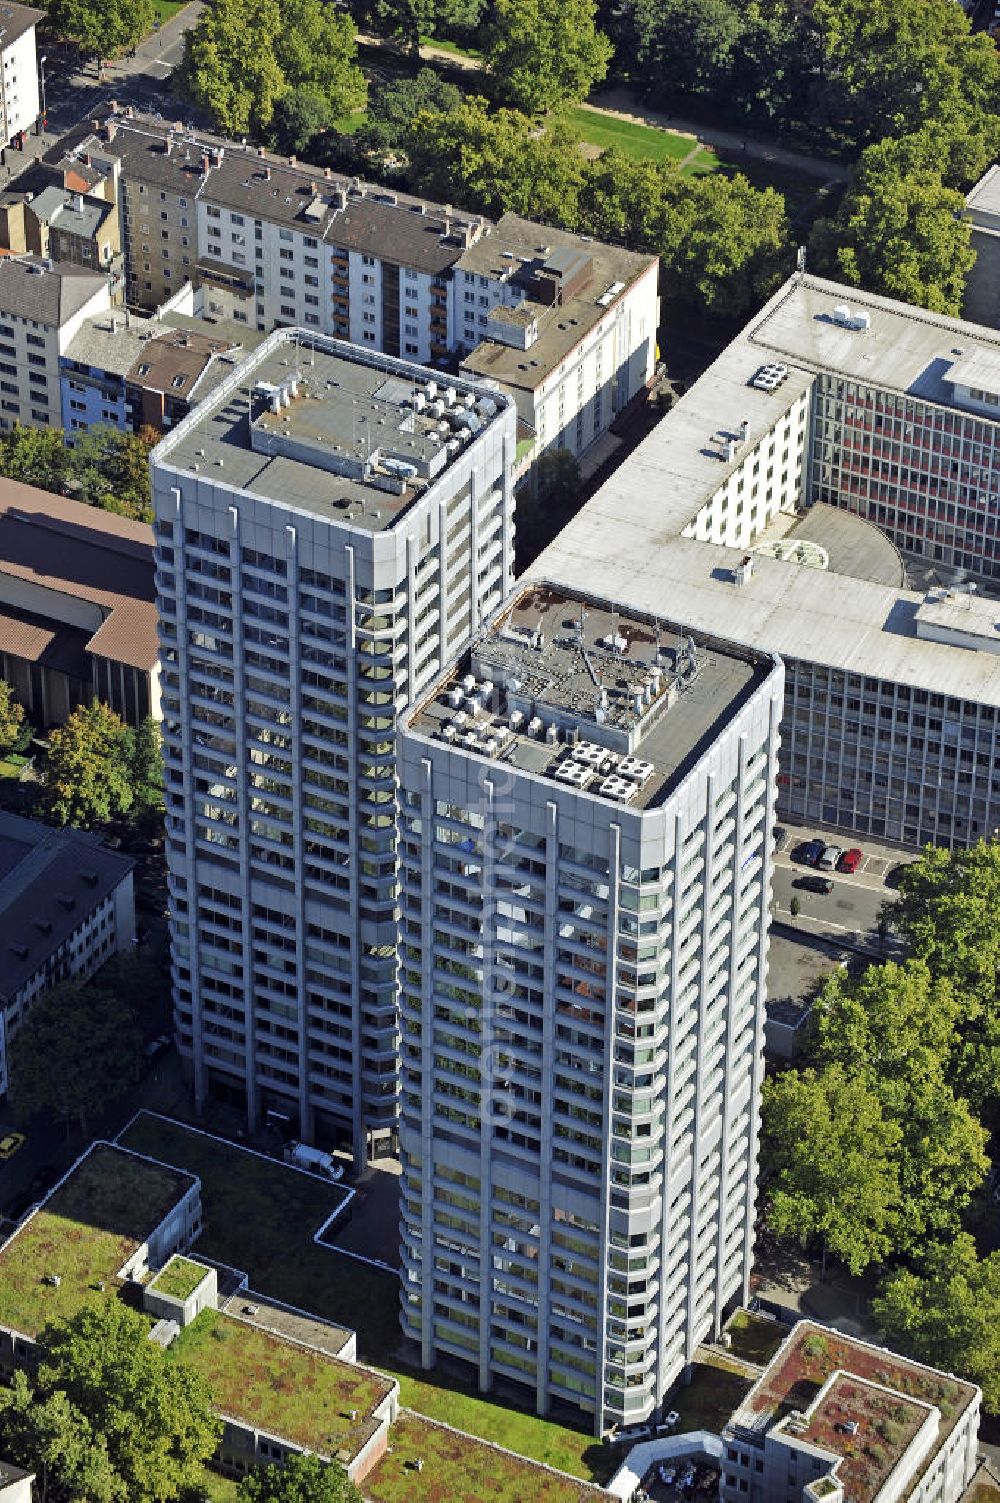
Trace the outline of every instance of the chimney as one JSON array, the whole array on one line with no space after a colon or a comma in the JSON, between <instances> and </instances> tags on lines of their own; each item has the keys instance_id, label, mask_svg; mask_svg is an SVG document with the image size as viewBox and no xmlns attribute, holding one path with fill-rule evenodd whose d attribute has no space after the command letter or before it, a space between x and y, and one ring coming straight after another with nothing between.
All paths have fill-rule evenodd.
<instances>
[{"instance_id":1,"label":"chimney","mask_svg":"<svg viewBox=\"0 0 1000 1503\"><path fill-rule=\"evenodd\" d=\"M296 167L297 163L297 158L294 154L289 156L288 160L288 164L292 167Z\"/></svg>"},{"instance_id":2,"label":"chimney","mask_svg":"<svg viewBox=\"0 0 1000 1503\"><path fill-rule=\"evenodd\" d=\"M265 155L265 148L261 145L258 149L258 156L263 159Z\"/></svg>"},{"instance_id":3,"label":"chimney","mask_svg":"<svg viewBox=\"0 0 1000 1503\"><path fill-rule=\"evenodd\" d=\"M72 207L76 213L82 213L84 206L84 199L82 194L78 192L73 194L72 199Z\"/></svg>"},{"instance_id":4,"label":"chimney","mask_svg":"<svg viewBox=\"0 0 1000 1503\"><path fill-rule=\"evenodd\" d=\"M320 184L314 181L310 183L310 189L314 196L319 194L320 190Z\"/></svg>"},{"instance_id":5,"label":"chimney","mask_svg":"<svg viewBox=\"0 0 1000 1503\"><path fill-rule=\"evenodd\" d=\"M164 145L164 151L167 156L171 155L174 143L171 135L169 135L165 138Z\"/></svg>"},{"instance_id":6,"label":"chimney","mask_svg":"<svg viewBox=\"0 0 1000 1503\"><path fill-rule=\"evenodd\" d=\"M271 169L270 165L266 165L264 169L264 176L265 180L270 180L271 176Z\"/></svg>"},{"instance_id":7,"label":"chimney","mask_svg":"<svg viewBox=\"0 0 1000 1503\"><path fill-rule=\"evenodd\" d=\"M207 176L210 165L210 160L208 155L203 153L201 159L201 170L203 175Z\"/></svg>"},{"instance_id":8,"label":"chimney","mask_svg":"<svg viewBox=\"0 0 1000 1503\"><path fill-rule=\"evenodd\" d=\"M109 143L115 140L118 129L118 124L116 120L108 119L106 129L106 138Z\"/></svg>"},{"instance_id":9,"label":"chimney","mask_svg":"<svg viewBox=\"0 0 1000 1503\"><path fill-rule=\"evenodd\" d=\"M332 180L333 174L331 167L328 166L324 168L324 176L327 181Z\"/></svg>"}]
</instances>

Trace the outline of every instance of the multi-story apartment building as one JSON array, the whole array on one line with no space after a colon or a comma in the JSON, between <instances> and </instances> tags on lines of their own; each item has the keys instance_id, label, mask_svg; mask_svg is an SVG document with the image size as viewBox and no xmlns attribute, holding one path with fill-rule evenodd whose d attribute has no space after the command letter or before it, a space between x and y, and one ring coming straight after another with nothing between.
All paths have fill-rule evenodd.
<instances>
[{"instance_id":1,"label":"multi-story apartment building","mask_svg":"<svg viewBox=\"0 0 1000 1503\"><path fill-rule=\"evenodd\" d=\"M468 352L461 366L470 376L495 380L513 392L525 432L535 440L524 459L528 465L546 448L560 447L580 457L649 383L654 370L658 313L658 264L656 259L505 214L490 234L476 240L455 265L452 311L452 344Z\"/></svg>"},{"instance_id":2,"label":"multi-story apartment building","mask_svg":"<svg viewBox=\"0 0 1000 1503\"><path fill-rule=\"evenodd\" d=\"M658 260L507 216L498 223L286 159L129 112L111 115L99 133L84 128L61 164L65 179L73 162L117 162L128 302L151 311L190 279L205 291L205 313L264 333L277 325L302 325L408 360L446 363L465 356L471 377L502 382L514 392L522 425L524 466L544 447L560 443L580 454L605 432L616 414L641 391L654 374Z\"/></svg>"},{"instance_id":3,"label":"multi-story apartment building","mask_svg":"<svg viewBox=\"0 0 1000 1503\"><path fill-rule=\"evenodd\" d=\"M976 251L976 260L966 277L963 301L963 314L965 318L993 327L1000 325L1000 166L992 165L966 196L965 218L971 223L972 248Z\"/></svg>"},{"instance_id":4,"label":"multi-story apartment building","mask_svg":"<svg viewBox=\"0 0 1000 1503\"><path fill-rule=\"evenodd\" d=\"M420 1344L425 1367L443 1353L475 1363L483 1390L502 1377L531 1386L541 1413L558 1397L593 1411L596 1431L649 1416L736 1299L745 1298L752 1254L773 815L783 674L778 659L542 581L519 594L403 718L400 735L402 1299L404 1332Z\"/></svg>"},{"instance_id":5,"label":"multi-story apartment building","mask_svg":"<svg viewBox=\"0 0 1000 1503\"><path fill-rule=\"evenodd\" d=\"M807 1320L798 1322L721 1433L725 1449L719 1491L721 1503L873 1503L958 1503L976 1473L981 1392L974 1384Z\"/></svg>"},{"instance_id":6,"label":"multi-story apartment building","mask_svg":"<svg viewBox=\"0 0 1000 1503\"><path fill-rule=\"evenodd\" d=\"M398 1064L396 989L396 717L505 596L512 579L512 488L516 419L511 399L458 380L442 387L422 368L299 330L275 332L160 444L153 457L162 646L167 818L176 1020L181 1051L192 1061L196 1098L203 1102L211 1089L233 1094L255 1124L269 1106L297 1113L304 1137L343 1135L361 1157L372 1138L395 1134Z\"/></svg>"},{"instance_id":7,"label":"multi-story apartment building","mask_svg":"<svg viewBox=\"0 0 1000 1503\"><path fill-rule=\"evenodd\" d=\"M61 429L63 421L60 382L60 358L85 319L109 308L110 300L107 277L73 264L58 263L32 256L0 258L0 430L8 430L16 423Z\"/></svg>"},{"instance_id":8,"label":"multi-story apartment building","mask_svg":"<svg viewBox=\"0 0 1000 1503\"><path fill-rule=\"evenodd\" d=\"M948 601L938 584L964 572L989 591L1000 581L1000 542L995 497L1000 476L1000 336L991 330L799 275L785 285L568 525L535 566L538 572L639 609L657 610L664 598L687 624L782 656L786 670L779 813L904 844L964 844L989 835L1000 823L1000 679L995 600L978 601L965 589Z\"/></svg>"},{"instance_id":9,"label":"multi-story apartment building","mask_svg":"<svg viewBox=\"0 0 1000 1503\"><path fill-rule=\"evenodd\" d=\"M45 11L4 0L0 10L0 140L6 144L22 136L39 119L39 92L36 50L35 27L45 16Z\"/></svg>"},{"instance_id":10,"label":"multi-story apartment building","mask_svg":"<svg viewBox=\"0 0 1000 1503\"><path fill-rule=\"evenodd\" d=\"M35 1001L57 983L71 977L86 979L114 955L131 947L135 932L133 881L134 860L104 846L99 836L73 829L57 829L0 810L0 933L3 937L3 962L0 968L0 1097L8 1089L7 1046Z\"/></svg>"}]
</instances>

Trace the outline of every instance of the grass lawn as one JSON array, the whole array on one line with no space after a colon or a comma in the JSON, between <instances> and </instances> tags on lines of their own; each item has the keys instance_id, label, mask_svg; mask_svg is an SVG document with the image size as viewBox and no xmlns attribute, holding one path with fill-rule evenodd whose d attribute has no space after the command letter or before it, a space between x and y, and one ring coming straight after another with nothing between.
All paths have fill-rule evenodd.
<instances>
[{"instance_id":1,"label":"grass lawn","mask_svg":"<svg viewBox=\"0 0 1000 1503\"><path fill-rule=\"evenodd\" d=\"M163 24L173 18L186 4L188 0L154 0L154 20Z\"/></svg>"},{"instance_id":2,"label":"grass lawn","mask_svg":"<svg viewBox=\"0 0 1000 1503\"><path fill-rule=\"evenodd\" d=\"M603 150L613 146L634 159L658 162L670 158L680 161L698 146L694 138L662 129L615 118L581 104L566 112L566 119L584 141Z\"/></svg>"},{"instance_id":3,"label":"grass lawn","mask_svg":"<svg viewBox=\"0 0 1000 1503\"><path fill-rule=\"evenodd\" d=\"M369 1420L373 1410L387 1396L390 1384L374 1378L365 1370L280 1339L260 1329L207 1309L175 1339L170 1351L206 1377L218 1410L329 1456L341 1451L352 1458L370 1433Z\"/></svg>"},{"instance_id":4,"label":"grass lawn","mask_svg":"<svg viewBox=\"0 0 1000 1503\"><path fill-rule=\"evenodd\" d=\"M418 1417L404 1413L390 1431L390 1451L365 1479L364 1493L376 1503L480 1503L565 1503L589 1503L601 1496L588 1486L541 1472L531 1466L487 1448L471 1447L463 1438ZM418 1459L423 1463L421 1472L415 1467Z\"/></svg>"},{"instance_id":5,"label":"grass lawn","mask_svg":"<svg viewBox=\"0 0 1000 1503\"><path fill-rule=\"evenodd\" d=\"M420 47L432 47L460 58L466 58L479 59L483 55L479 49L468 47L463 47L451 41L431 36L420 36Z\"/></svg>"},{"instance_id":6,"label":"grass lawn","mask_svg":"<svg viewBox=\"0 0 1000 1503\"><path fill-rule=\"evenodd\" d=\"M368 115L366 110L360 109L336 117L331 123L330 129L339 135L353 135L368 123Z\"/></svg>"},{"instance_id":7,"label":"grass lawn","mask_svg":"<svg viewBox=\"0 0 1000 1503\"><path fill-rule=\"evenodd\" d=\"M763 1318L741 1309L734 1314L726 1329L731 1337L731 1350L734 1355L750 1362L765 1365L778 1349L788 1331L774 1321Z\"/></svg>"},{"instance_id":8,"label":"grass lawn","mask_svg":"<svg viewBox=\"0 0 1000 1503\"><path fill-rule=\"evenodd\" d=\"M202 1486L205 1503L236 1503L238 1487L238 1482L221 1474L208 1465L203 1468Z\"/></svg>"},{"instance_id":9,"label":"grass lawn","mask_svg":"<svg viewBox=\"0 0 1000 1503\"><path fill-rule=\"evenodd\" d=\"M184 1301L191 1295L206 1276L208 1269L203 1265L175 1253L152 1281L150 1287L169 1298Z\"/></svg>"},{"instance_id":10,"label":"grass lawn","mask_svg":"<svg viewBox=\"0 0 1000 1503\"><path fill-rule=\"evenodd\" d=\"M0 1255L0 1319L28 1335L36 1335L49 1320L65 1320L89 1300L116 1297L116 1273L189 1186L188 1178L101 1147L92 1151L69 1180L40 1211L27 1221ZM59 1275L59 1287L44 1281L47 1275ZM107 1287L102 1293L97 1286L102 1280Z\"/></svg>"}]
</instances>

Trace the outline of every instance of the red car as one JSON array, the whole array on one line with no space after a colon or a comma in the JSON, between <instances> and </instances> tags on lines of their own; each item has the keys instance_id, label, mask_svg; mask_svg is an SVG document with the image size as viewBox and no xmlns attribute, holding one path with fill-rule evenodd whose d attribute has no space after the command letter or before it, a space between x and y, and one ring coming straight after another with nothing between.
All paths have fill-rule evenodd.
<instances>
[{"instance_id":1,"label":"red car","mask_svg":"<svg viewBox=\"0 0 1000 1503\"><path fill-rule=\"evenodd\" d=\"M839 861L838 868L841 872L852 874L856 871L863 859L863 852L857 848L851 848L845 852Z\"/></svg>"}]
</instances>

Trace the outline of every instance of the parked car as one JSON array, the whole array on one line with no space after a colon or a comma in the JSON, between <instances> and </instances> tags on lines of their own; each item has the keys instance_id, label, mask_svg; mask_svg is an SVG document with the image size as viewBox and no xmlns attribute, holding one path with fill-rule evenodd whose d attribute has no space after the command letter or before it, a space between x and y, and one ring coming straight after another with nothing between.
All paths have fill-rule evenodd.
<instances>
[{"instance_id":1,"label":"parked car","mask_svg":"<svg viewBox=\"0 0 1000 1503\"><path fill-rule=\"evenodd\" d=\"M854 874L863 860L863 851L857 847L846 850L841 856L838 865L838 870L848 874Z\"/></svg>"},{"instance_id":2,"label":"parked car","mask_svg":"<svg viewBox=\"0 0 1000 1503\"><path fill-rule=\"evenodd\" d=\"M0 1141L0 1160L8 1160L23 1147L26 1141L26 1135L18 1132L6 1134Z\"/></svg>"},{"instance_id":3,"label":"parked car","mask_svg":"<svg viewBox=\"0 0 1000 1503\"><path fill-rule=\"evenodd\" d=\"M833 845L828 845L824 849L822 854L817 864L823 869L832 871L835 870L842 856L845 854L843 848Z\"/></svg>"},{"instance_id":4,"label":"parked car","mask_svg":"<svg viewBox=\"0 0 1000 1503\"><path fill-rule=\"evenodd\" d=\"M817 866L825 850L825 842L815 839L799 844L794 853L795 859L810 865Z\"/></svg>"},{"instance_id":5,"label":"parked car","mask_svg":"<svg viewBox=\"0 0 1000 1503\"><path fill-rule=\"evenodd\" d=\"M822 895L828 895L834 891L834 883L830 878L813 875L805 875L795 880L792 885L797 888Z\"/></svg>"}]
</instances>

